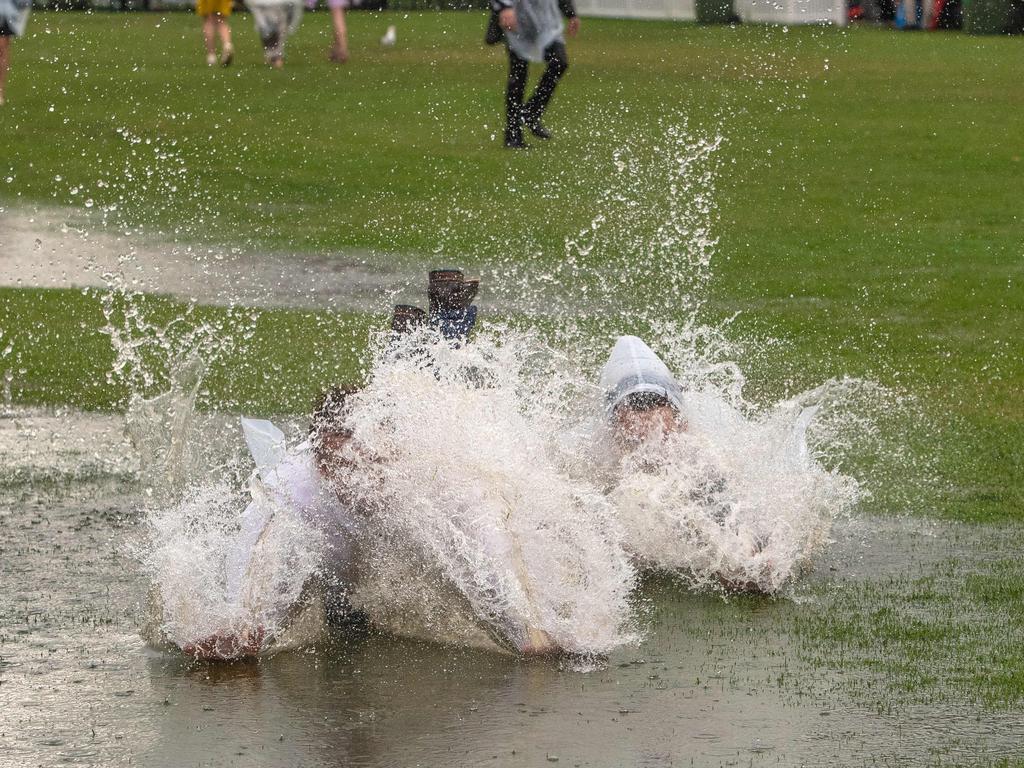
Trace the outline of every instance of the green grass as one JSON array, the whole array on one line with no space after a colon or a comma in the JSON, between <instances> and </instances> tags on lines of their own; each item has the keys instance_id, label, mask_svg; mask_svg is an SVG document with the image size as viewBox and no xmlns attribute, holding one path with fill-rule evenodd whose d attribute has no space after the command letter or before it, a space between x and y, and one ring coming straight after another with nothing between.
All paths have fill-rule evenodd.
<instances>
[{"instance_id":1,"label":"green grass","mask_svg":"<svg viewBox=\"0 0 1024 768\"><path fill-rule=\"evenodd\" d=\"M506 297L533 290L525 275L561 270L560 308L603 339L611 330L636 331L655 316L684 319L687 298L705 300L700 317L715 324L738 313L727 332L749 342L739 356L755 396L765 401L843 374L873 379L914 398L914 406L891 417L884 438L895 464L866 454L858 460L876 479L872 511L888 514L909 510L976 523L1020 519L1024 504L1024 361L1019 350L1024 333L1024 223L1020 197L1024 152L1024 92L1020 87L1020 41L949 34L901 35L878 29L703 28L684 24L585 20L582 37L570 44L572 66L547 119L557 138L520 156L500 148L503 53L482 46L482 14L352 14L353 62L339 69L325 62L328 29L325 14L306 15L281 74L261 67L249 17L234 17L239 63L229 71L203 67L197 20L189 14L36 14L15 48L8 106L0 110L0 205L90 205L98 226L146 231L159 238L318 255L366 249L419 267L449 260L478 268ZM324 384L359 380L367 330L384 319L360 315L199 307L152 296L109 305L118 326L134 307L146 321L139 366L109 377L115 359L104 328L104 297L98 292L4 289L0 291L0 367L14 402L120 409L131 391L156 392L167 385L167 356L200 328L216 329L197 344L215 359L202 396L206 407L301 413ZM1024 629L1017 617L1024 576L1004 540L990 563L964 570L955 558L898 576L826 586L818 604L785 610L808 661L834 673L853 697L871 708L898 701L957 700L1011 708L1024 700ZM716 251L708 284L688 274L684 248L659 245L658 226L684 216L694 194L712 199ZM668 133L685 122L685 136L726 139L710 164L715 179L672 194L668 189L679 148ZM594 246L568 267L566 241L589 229L600 213L606 222L581 240ZM389 22L398 24L399 46L382 50L375 41ZM152 329L168 328L166 349L154 346Z\"/></svg>"},{"instance_id":2,"label":"green grass","mask_svg":"<svg viewBox=\"0 0 1024 768\"><path fill-rule=\"evenodd\" d=\"M0 344L11 344L10 363L0 362L0 369L11 376L9 387L13 401L34 404L65 404L86 409L124 409L133 393L149 397L169 388L169 366L190 352L198 352L210 363L200 395L199 405L266 413L306 413L324 387L334 384L355 384L362 380L362 355L373 318L357 315L202 307L153 296L117 297L108 304L109 322L101 292L70 290L0 289ZM115 327L136 344L137 353L115 372L116 359L107 330ZM126 322L127 312L140 321Z\"/></svg>"},{"instance_id":3,"label":"green grass","mask_svg":"<svg viewBox=\"0 0 1024 768\"><path fill-rule=\"evenodd\" d=\"M6 149L0 159L0 204L87 205L108 228L143 228L163 238L298 252L375 251L417 265L453 260L480 268L506 296L532 289L521 276L561 269L563 310L572 313L582 291L635 314L579 318L600 332L642 329L651 315L686 316L677 288L705 302L703 316L715 322L739 312L729 331L739 338L781 339L782 344L750 344L743 360L753 394L767 400L843 373L877 380L916 397L927 418L897 437L930 462L928 487L916 505L961 518L1016 517L1024 506L1022 360L1017 348L1024 332L1019 187L1024 141L1017 40L951 35L897 35L874 29L705 28L674 23L586 20L548 121L558 138L521 156L499 147L503 53L482 46L480 13L353 14L351 65L331 67L323 57L329 30L325 14L308 15L290 45L285 72L263 69L248 16L234 17L239 63L230 71L204 67L196 18L188 14L36 14L16 47L9 105L0 114ZM105 383L103 337L92 333L70 358L58 335L98 315L70 297L4 293L8 337L35 321L54 350L18 346L13 394L24 401L112 407L125 392ZM690 285L682 246L659 244L657 227L682 217L695 194L712 200L716 246L711 283ZM685 121L684 136L726 139L707 166L716 177L672 194L668 190L679 148L667 133ZM293 401L241 370L212 388L210 403L284 408ZM254 372L284 356L299 378L300 401L315 387L300 350L266 344L247 348ZM605 221L568 269L565 248L601 214ZM375 40L388 22L399 25L400 45L382 50ZM340 378L358 378L357 360L345 357ZM634 276L622 286L605 279L624 271ZM303 315L266 312L261 317L293 320ZM882 494L877 508L904 504Z\"/></svg>"}]
</instances>

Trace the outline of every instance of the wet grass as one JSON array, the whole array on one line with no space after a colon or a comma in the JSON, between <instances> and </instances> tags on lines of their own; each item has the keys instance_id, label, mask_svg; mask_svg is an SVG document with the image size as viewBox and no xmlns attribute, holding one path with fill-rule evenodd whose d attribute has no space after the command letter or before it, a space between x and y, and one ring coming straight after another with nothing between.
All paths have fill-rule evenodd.
<instances>
[{"instance_id":1,"label":"wet grass","mask_svg":"<svg viewBox=\"0 0 1024 768\"><path fill-rule=\"evenodd\" d=\"M124 408L133 392L147 397L167 390L169 366L183 350L199 352L210 365L198 400L201 406L271 413L307 413L320 390L332 384L352 385L362 380L362 357L372 317L282 310L236 310L196 306L155 296L134 296L129 302L122 298L108 306L113 325L108 326L102 295L97 291L0 289L0 341L19 351L0 364L9 376L8 393L13 402L107 410ZM130 329L125 338L139 342L136 355L118 373L109 335L104 328ZM134 319L125 325L126 313Z\"/></svg>"},{"instance_id":2,"label":"wet grass","mask_svg":"<svg viewBox=\"0 0 1024 768\"><path fill-rule=\"evenodd\" d=\"M908 705L940 705L951 702L966 712L976 708L1017 711L1024 700L1024 628L1019 609L1024 583L1024 567L1016 556L1004 549L985 563L956 555L929 565L906 567L883 578L869 578L862 581L842 581L822 590L814 602L791 614L792 628L799 640L802 658L835 676L836 686L857 703L883 714L905 711ZM1018 529L1008 533L1019 537Z\"/></svg>"},{"instance_id":3,"label":"wet grass","mask_svg":"<svg viewBox=\"0 0 1024 768\"><path fill-rule=\"evenodd\" d=\"M557 139L521 157L499 147L503 54L482 45L479 14L354 14L352 64L338 68L324 62L327 17L309 14L291 42L288 69L276 74L261 67L249 17L235 17L239 65L226 71L204 67L194 15L39 13L16 48L9 104L0 115L6 144L0 163L0 204L90 205L99 225L257 249L328 252L370 248L425 265L448 259L480 267L508 293L534 269L547 272L565 258L565 240L588 228L598 213L608 217L589 255L578 254L569 296L625 266L639 276L623 288L621 310L649 309L652 301L668 316L681 314L677 298L658 285L656 226L680 212L664 187L676 150L666 133L685 119L687 135L726 137L713 163L717 182L679 195L713 195L718 242L705 313L713 322L740 312L730 329L739 337L758 339L742 361L756 397L768 400L842 374L873 379L917 398L910 426L896 429L899 450L919 458L913 507L972 520L1018 516L1024 504L1022 383L1024 360L1016 351L1024 326L1018 194L1024 147L1017 40L950 35L900 36L874 29L711 28L672 23L589 20L572 46L572 69L549 115ZM32 294L39 310L8 292L2 312L47 328L39 347L15 349L13 392L30 401L109 407L123 400L124 390L105 384L103 337L75 338L84 308L66 294ZM302 401L327 374L306 377L307 355L323 357L304 331L320 327L308 314L270 312L261 322L298 330L294 349L261 333L244 349L252 372L221 373L213 397L277 409L291 400L271 385L280 370L294 373ZM355 378L358 365L347 348L329 356L339 378ZM375 38L391 22L398 24L400 45L382 50ZM907 506L906 497L882 495L875 508ZM615 170L614 152L635 161L625 173ZM67 355L69 333L89 355ZM619 190L632 204L614 202Z\"/></svg>"}]
</instances>

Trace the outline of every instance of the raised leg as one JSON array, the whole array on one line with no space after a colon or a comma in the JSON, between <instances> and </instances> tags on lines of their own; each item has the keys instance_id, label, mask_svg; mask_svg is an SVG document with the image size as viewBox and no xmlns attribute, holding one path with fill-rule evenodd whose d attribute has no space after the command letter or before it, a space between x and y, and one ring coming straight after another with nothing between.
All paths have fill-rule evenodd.
<instances>
[{"instance_id":1,"label":"raised leg","mask_svg":"<svg viewBox=\"0 0 1024 768\"><path fill-rule=\"evenodd\" d=\"M558 83L568 69L569 64L566 49L564 43L555 42L545 50L544 55L547 66L532 96L523 109L522 117L524 122L530 127L535 129L540 127L541 120Z\"/></svg>"}]
</instances>

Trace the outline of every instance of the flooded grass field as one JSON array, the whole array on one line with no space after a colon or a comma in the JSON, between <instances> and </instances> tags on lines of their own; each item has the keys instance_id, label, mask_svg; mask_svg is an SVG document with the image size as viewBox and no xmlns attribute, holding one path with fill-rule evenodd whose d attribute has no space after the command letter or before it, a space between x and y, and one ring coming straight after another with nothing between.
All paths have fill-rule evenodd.
<instances>
[{"instance_id":1,"label":"flooded grass field","mask_svg":"<svg viewBox=\"0 0 1024 768\"><path fill-rule=\"evenodd\" d=\"M1015 41L936 35L890 37L885 30L697 26L587 19L553 125L563 133L524 159L492 146L503 67L481 47L477 14L353 14L353 39L364 60L320 72L322 15L306 18L284 73L257 71L251 31L239 29L239 66L227 71L203 69L191 15L38 13L17 48L10 103L0 113L11 149L0 161L0 511L0 766L95 766L1024 766L1024 502L1020 258ZM336 383L360 388L348 394L347 502L375 524L361 582L345 595L364 615L320 626L314 642L225 664L179 650L239 613L225 587L230 548L267 481L238 416L273 418L292 457L301 456L315 396ZM623 334L642 336L665 361L687 420L683 433L618 460L602 399L601 366ZM481 272L480 321L469 345L385 332L392 303L424 303L425 270L455 263ZM304 585L320 539L285 519L283 540L261 535L255 569L279 592ZM510 631L517 619L565 652L556 658L524 658ZM383 21L399 25L397 48L371 48ZM211 114L229 151L208 152Z\"/></svg>"},{"instance_id":2,"label":"flooded grass field","mask_svg":"<svg viewBox=\"0 0 1024 768\"><path fill-rule=\"evenodd\" d=\"M834 529L835 545L808 577L778 599L690 594L671 579L648 579L636 594L644 640L614 652L596 669L584 671L338 627L317 647L247 663L210 665L146 646L140 636L148 586L129 550L143 502L117 418L64 413L58 424L41 413L14 412L0 420L4 466L21 461L18 481L5 484L0 513L4 533L0 691L4 695L2 751L5 765L481 765L787 765L1011 765L1019 758L1024 728L1020 716L1024 626L1015 612L1024 576L1016 545L1022 532L1017 524L967 525L909 517L852 517Z\"/></svg>"}]
</instances>

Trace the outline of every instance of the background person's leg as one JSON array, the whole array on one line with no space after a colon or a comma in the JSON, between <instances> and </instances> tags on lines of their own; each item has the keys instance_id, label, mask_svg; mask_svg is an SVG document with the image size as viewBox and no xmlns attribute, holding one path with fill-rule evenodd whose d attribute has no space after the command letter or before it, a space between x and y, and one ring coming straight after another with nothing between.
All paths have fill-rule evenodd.
<instances>
[{"instance_id":1,"label":"background person's leg","mask_svg":"<svg viewBox=\"0 0 1024 768\"><path fill-rule=\"evenodd\" d=\"M918 22L918 0L903 0L904 20L904 29L917 29L919 25Z\"/></svg>"},{"instance_id":2,"label":"background person's leg","mask_svg":"<svg viewBox=\"0 0 1024 768\"><path fill-rule=\"evenodd\" d=\"M213 13L203 17L203 31L204 41L207 57L207 64L212 66L216 60L216 17Z\"/></svg>"},{"instance_id":3,"label":"background person's leg","mask_svg":"<svg viewBox=\"0 0 1024 768\"><path fill-rule=\"evenodd\" d=\"M216 26L220 38L222 49L221 62L222 66L229 66L233 59L233 47L230 27L227 17L218 14L216 17Z\"/></svg>"},{"instance_id":4,"label":"background person's leg","mask_svg":"<svg viewBox=\"0 0 1024 768\"><path fill-rule=\"evenodd\" d=\"M542 118L558 82L568 69L569 64L565 45L561 42L555 42L545 50L544 55L547 66L532 96L523 109L522 114L523 121L528 125L535 134L544 138L548 137L541 125Z\"/></svg>"},{"instance_id":5,"label":"background person's leg","mask_svg":"<svg viewBox=\"0 0 1024 768\"><path fill-rule=\"evenodd\" d=\"M921 14L920 25L922 29L927 30L932 29L934 21L935 0L921 0Z\"/></svg>"},{"instance_id":6,"label":"background person's leg","mask_svg":"<svg viewBox=\"0 0 1024 768\"><path fill-rule=\"evenodd\" d=\"M10 56L10 45L11 37L7 35L0 35L0 104L4 103L6 96L6 87Z\"/></svg>"},{"instance_id":7,"label":"background person's leg","mask_svg":"<svg viewBox=\"0 0 1024 768\"><path fill-rule=\"evenodd\" d=\"M251 7L253 19L264 50L265 61L269 64L274 64L275 58L280 59L279 48L280 39L278 9L274 7L260 5Z\"/></svg>"},{"instance_id":8,"label":"background person's leg","mask_svg":"<svg viewBox=\"0 0 1024 768\"><path fill-rule=\"evenodd\" d=\"M524 146L522 134L522 105L528 73L528 62L519 56L509 48L509 72L506 91L506 119L505 146L519 147Z\"/></svg>"},{"instance_id":9,"label":"background person's leg","mask_svg":"<svg viewBox=\"0 0 1024 768\"><path fill-rule=\"evenodd\" d=\"M329 56L331 60L341 63L346 62L349 57L347 30L344 8L339 4L335 5L331 5L331 12L334 34L334 46Z\"/></svg>"}]
</instances>

